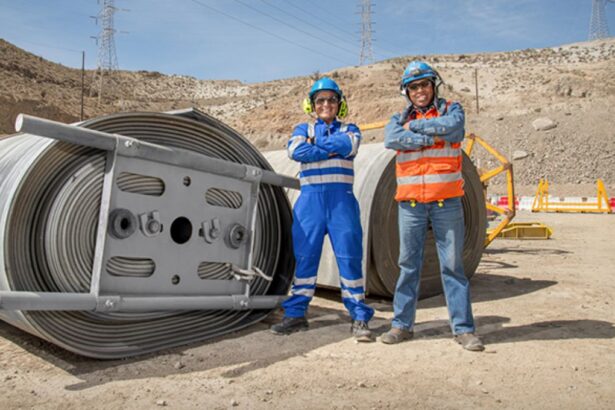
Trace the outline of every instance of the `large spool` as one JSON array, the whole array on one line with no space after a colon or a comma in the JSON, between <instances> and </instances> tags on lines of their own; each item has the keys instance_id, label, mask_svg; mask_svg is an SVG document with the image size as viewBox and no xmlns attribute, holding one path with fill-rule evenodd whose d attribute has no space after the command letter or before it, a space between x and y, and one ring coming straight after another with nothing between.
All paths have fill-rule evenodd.
<instances>
[{"instance_id":1,"label":"large spool","mask_svg":"<svg viewBox=\"0 0 615 410\"><path fill-rule=\"evenodd\" d=\"M361 208L361 220L364 233L364 254L363 265L366 275L366 289L368 294L389 297L393 295L399 273L398 260L399 253L398 208L394 199L396 187L395 170L395 151L388 150L381 144L363 144L354 162L355 177L354 191ZM464 153L462 166L465 194L462 200L465 220L465 241L463 255L463 260L466 276L472 277L480 261L484 247L487 221L483 187L475 166ZM424 298L441 293L442 289L438 262L433 235L429 229L425 249L425 256L420 287L420 297ZM318 285L339 288L339 277L334 255L329 242L326 238L318 273ZM272 151L264 153L276 172L297 177L300 165L288 158L286 151ZM299 195L299 191L287 191L293 205Z\"/></svg>"},{"instance_id":2,"label":"large spool","mask_svg":"<svg viewBox=\"0 0 615 410\"><path fill-rule=\"evenodd\" d=\"M89 292L106 155L103 151L26 134L0 139L0 290L10 291L63 292ZM107 359L131 356L198 341L237 330L263 319L270 310L122 313L19 311L0 310L0 318L24 330L81 355ZM251 144L233 130L209 116L191 110L174 114L146 113L123 113L86 121L81 126L106 132L119 134L166 146L185 149L211 157L254 166L270 170L269 164ZM289 203L282 188L262 184L259 192L254 247L254 265L273 278L272 283L258 277L251 284L251 295L278 295L287 293L294 267L290 235L291 215ZM117 261L113 268L121 275L134 276L147 275L152 270L147 261L126 259ZM229 279L231 275L228 267L218 264L199 266L198 276L203 279ZM118 182L137 192L147 193L159 189L155 180L133 177ZM237 199L221 193L210 200L231 204Z\"/></svg>"}]
</instances>

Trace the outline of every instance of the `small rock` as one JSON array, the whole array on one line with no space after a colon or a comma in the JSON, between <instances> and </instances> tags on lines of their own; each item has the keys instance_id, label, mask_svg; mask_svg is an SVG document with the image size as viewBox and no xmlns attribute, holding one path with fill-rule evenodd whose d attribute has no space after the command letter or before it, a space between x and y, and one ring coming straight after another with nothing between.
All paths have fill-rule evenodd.
<instances>
[{"instance_id":1,"label":"small rock","mask_svg":"<svg viewBox=\"0 0 615 410\"><path fill-rule=\"evenodd\" d=\"M268 395L272 395L273 393L273 391L272 390L269 390L265 391L265 394Z\"/></svg>"},{"instance_id":2,"label":"small rock","mask_svg":"<svg viewBox=\"0 0 615 410\"><path fill-rule=\"evenodd\" d=\"M232 407L235 407L239 405L239 402L237 400L233 399L232 399L230 404L231 404Z\"/></svg>"},{"instance_id":3,"label":"small rock","mask_svg":"<svg viewBox=\"0 0 615 410\"><path fill-rule=\"evenodd\" d=\"M522 159L528 157L529 154L525 151L521 150L517 150L513 152L512 158L513 160L517 160Z\"/></svg>"},{"instance_id":4,"label":"small rock","mask_svg":"<svg viewBox=\"0 0 615 410\"><path fill-rule=\"evenodd\" d=\"M183 363L178 361L174 365L175 369L179 369L178 370L183 368L186 366Z\"/></svg>"},{"instance_id":5,"label":"small rock","mask_svg":"<svg viewBox=\"0 0 615 410\"><path fill-rule=\"evenodd\" d=\"M498 116L497 118L496 116L496 121L501 121L505 118L502 116Z\"/></svg>"},{"instance_id":6,"label":"small rock","mask_svg":"<svg viewBox=\"0 0 615 410\"><path fill-rule=\"evenodd\" d=\"M359 382L358 385L358 387L363 388L367 387L365 383L363 382Z\"/></svg>"},{"instance_id":7,"label":"small rock","mask_svg":"<svg viewBox=\"0 0 615 410\"><path fill-rule=\"evenodd\" d=\"M532 124L533 128L538 131L544 131L552 129L557 127L557 125L554 121L549 118L545 117L541 117L533 121Z\"/></svg>"},{"instance_id":8,"label":"small rock","mask_svg":"<svg viewBox=\"0 0 615 410\"><path fill-rule=\"evenodd\" d=\"M167 406L167 401L165 400L157 400L156 403L157 407L158 406L164 407Z\"/></svg>"},{"instance_id":9,"label":"small rock","mask_svg":"<svg viewBox=\"0 0 615 410\"><path fill-rule=\"evenodd\" d=\"M481 385L484 383L481 381L477 381L476 383L477 385Z\"/></svg>"}]
</instances>

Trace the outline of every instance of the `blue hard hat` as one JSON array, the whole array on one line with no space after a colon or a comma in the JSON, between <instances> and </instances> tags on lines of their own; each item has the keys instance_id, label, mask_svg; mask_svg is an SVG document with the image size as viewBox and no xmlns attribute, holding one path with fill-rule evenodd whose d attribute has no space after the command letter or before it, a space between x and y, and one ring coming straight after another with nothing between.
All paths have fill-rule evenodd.
<instances>
[{"instance_id":1,"label":"blue hard hat","mask_svg":"<svg viewBox=\"0 0 615 410\"><path fill-rule=\"evenodd\" d=\"M323 77L316 81L312 86L309 93L309 98L312 99L317 92L325 90L329 90L336 93L341 100L343 96L343 94L341 90L335 81L328 77Z\"/></svg>"},{"instance_id":2,"label":"blue hard hat","mask_svg":"<svg viewBox=\"0 0 615 410\"><path fill-rule=\"evenodd\" d=\"M439 76L437 72L429 65L422 61L411 61L408 65L404 71L402 76L401 83L401 88L405 88L408 84L414 81L426 78L432 78L434 82Z\"/></svg>"}]
</instances>

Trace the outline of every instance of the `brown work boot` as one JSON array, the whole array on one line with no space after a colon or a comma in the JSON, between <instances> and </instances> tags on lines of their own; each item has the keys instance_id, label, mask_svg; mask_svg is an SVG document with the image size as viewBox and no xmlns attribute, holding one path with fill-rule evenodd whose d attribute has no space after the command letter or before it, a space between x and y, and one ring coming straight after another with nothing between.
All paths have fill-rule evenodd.
<instances>
[{"instance_id":1,"label":"brown work boot","mask_svg":"<svg viewBox=\"0 0 615 410\"><path fill-rule=\"evenodd\" d=\"M357 342L373 342L372 333L366 321L352 320L351 325L351 332L353 336Z\"/></svg>"},{"instance_id":2,"label":"brown work boot","mask_svg":"<svg viewBox=\"0 0 615 410\"><path fill-rule=\"evenodd\" d=\"M479 352L485 349L483 344L481 340L475 334L470 332L471 333L467 333L459 334L454 336L454 340L459 344L465 349L471 351Z\"/></svg>"},{"instance_id":3,"label":"brown work boot","mask_svg":"<svg viewBox=\"0 0 615 410\"><path fill-rule=\"evenodd\" d=\"M396 344L402 342L402 341L411 339L413 336L413 331L411 330L403 329L392 327L389 331L380 336L380 340L382 343L389 344Z\"/></svg>"}]
</instances>

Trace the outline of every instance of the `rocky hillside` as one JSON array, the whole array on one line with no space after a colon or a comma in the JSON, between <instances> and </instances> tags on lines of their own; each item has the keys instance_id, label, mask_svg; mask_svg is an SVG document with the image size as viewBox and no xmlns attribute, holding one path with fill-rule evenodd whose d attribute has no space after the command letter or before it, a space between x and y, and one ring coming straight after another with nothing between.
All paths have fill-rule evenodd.
<instances>
[{"instance_id":1,"label":"rocky hillside","mask_svg":"<svg viewBox=\"0 0 615 410\"><path fill-rule=\"evenodd\" d=\"M404 100L398 93L398 83L401 72L410 59L424 58L439 70L446 82L440 94L463 102L467 116L467 131L480 135L509 158L514 158L515 176L519 192L531 194L540 177L546 177L569 194L590 195L597 177L606 181L608 190L615 192L615 38L603 41L581 43L546 49L532 49L510 52L455 55L407 56L360 67L345 67L326 73L338 81L346 93L350 108L350 121L362 124L385 120L394 112L403 108ZM93 83L94 73L89 71L85 75L85 118L121 111L161 111L194 106L226 122L248 137L260 149L282 149L293 125L308 118L300 111L300 103L317 72L301 77L245 85L238 81L213 81L178 75L168 76L155 72L120 72L104 84L103 95L98 98L98 85ZM67 122L79 120L81 91L81 71L43 60L0 39L0 133L12 133L15 115L23 112ZM476 162L486 169L495 164L487 156L477 152ZM366 142L382 141L382 130L366 132ZM476 108L475 74L478 80L479 113ZM549 130L539 126L541 122L551 123Z\"/></svg>"}]
</instances>

